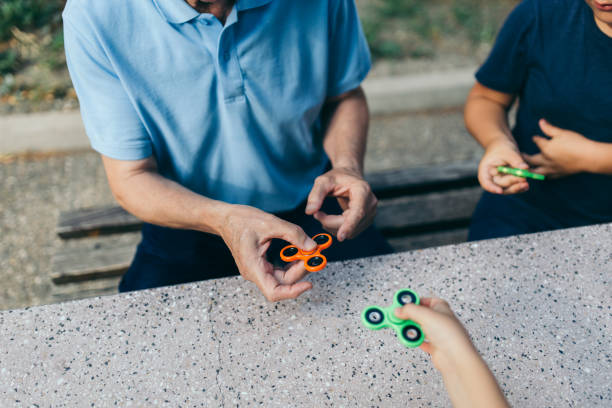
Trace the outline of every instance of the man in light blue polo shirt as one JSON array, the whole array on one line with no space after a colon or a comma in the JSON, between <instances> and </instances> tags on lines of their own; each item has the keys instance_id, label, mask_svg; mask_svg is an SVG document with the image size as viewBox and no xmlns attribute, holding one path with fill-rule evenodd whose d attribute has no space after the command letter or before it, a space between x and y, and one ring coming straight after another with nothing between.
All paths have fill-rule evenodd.
<instances>
[{"instance_id":1,"label":"man in light blue polo shirt","mask_svg":"<svg viewBox=\"0 0 612 408\"><path fill-rule=\"evenodd\" d=\"M293 299L313 286L301 279L307 274L301 262L285 268L274 267L267 257L278 252L277 237L308 251L316 245L308 236L322 227L336 235L339 242L326 253L331 261L390 252L390 247L370 226L377 202L362 175L369 113L360 84L370 70L370 59L353 0L131 0L68 0L63 16L67 62L80 101L83 120L93 148L101 154L112 191L122 206L146 222L135 260L119 286L124 291L237 274L255 283L269 300Z\"/></svg>"}]
</instances>

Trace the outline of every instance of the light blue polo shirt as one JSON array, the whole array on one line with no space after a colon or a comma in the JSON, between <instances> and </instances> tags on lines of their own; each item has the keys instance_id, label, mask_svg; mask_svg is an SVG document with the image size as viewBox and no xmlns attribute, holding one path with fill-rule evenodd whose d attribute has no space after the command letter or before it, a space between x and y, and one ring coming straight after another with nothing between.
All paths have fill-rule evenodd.
<instances>
[{"instance_id":1,"label":"light blue polo shirt","mask_svg":"<svg viewBox=\"0 0 612 408\"><path fill-rule=\"evenodd\" d=\"M370 56L353 0L238 0L224 26L212 14L199 14L183 0L69 0L63 14L66 55L71 76L80 101L82 117L93 148L105 156L121 160L138 160L154 155L161 174L202 195L229 203L251 205L273 213L296 208L307 197L315 178L325 170L328 160L322 146L324 133L319 116L325 100L358 87L370 69Z\"/></svg>"}]
</instances>

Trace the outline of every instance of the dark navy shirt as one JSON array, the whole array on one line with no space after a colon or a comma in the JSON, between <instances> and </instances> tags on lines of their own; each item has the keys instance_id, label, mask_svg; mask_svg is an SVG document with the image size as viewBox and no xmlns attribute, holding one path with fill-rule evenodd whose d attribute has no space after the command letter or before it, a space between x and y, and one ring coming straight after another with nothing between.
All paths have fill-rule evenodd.
<instances>
[{"instance_id":1,"label":"dark navy shirt","mask_svg":"<svg viewBox=\"0 0 612 408\"><path fill-rule=\"evenodd\" d=\"M491 54L475 76L482 85L497 91L519 96L517 119L513 132L521 151L532 155L540 151L531 139L535 135L544 135L538 125L539 119L544 118L556 126L577 132L594 141L612 143L612 40L597 27L592 10L583 0L524 0L510 15L499 34ZM530 182L530 192L514 197L531 206L544 211L558 219L561 226L571 226L602 222L612 222L612 176L582 173L559 179L542 182Z\"/></svg>"}]
</instances>

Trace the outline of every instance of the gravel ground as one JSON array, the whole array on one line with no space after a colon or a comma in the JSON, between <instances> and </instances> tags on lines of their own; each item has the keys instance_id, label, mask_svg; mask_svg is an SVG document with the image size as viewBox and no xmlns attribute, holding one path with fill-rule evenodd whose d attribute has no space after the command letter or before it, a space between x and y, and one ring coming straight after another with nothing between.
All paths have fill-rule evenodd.
<instances>
[{"instance_id":1,"label":"gravel ground","mask_svg":"<svg viewBox=\"0 0 612 408\"><path fill-rule=\"evenodd\" d=\"M114 202L106 181L101 162L97 154L92 151L67 155L16 159L11 162L0 162L0 284L0 310L55 302L51 292L52 284L49 277L52 255L62 245L84 246L83 240L74 240L64 244L56 236L54 230L60 212L71 209L104 205ZM474 159L479 157L481 151L464 130L461 112L440 112L374 118L366 163L367 171L371 172L404 167ZM119 237L128 245L134 245L138 238L136 234ZM106 238L117 241L117 237Z\"/></svg>"},{"instance_id":2,"label":"gravel ground","mask_svg":"<svg viewBox=\"0 0 612 408\"><path fill-rule=\"evenodd\" d=\"M53 232L60 212L75 208L100 205L112 202L113 200L106 182L99 157L93 153L81 153L68 156L57 156L32 160L19 159L11 163L0 164L0 237L0 282L0 309L7 309L49 303L51 284L49 277L51 256L60 243Z\"/></svg>"},{"instance_id":3,"label":"gravel ground","mask_svg":"<svg viewBox=\"0 0 612 408\"><path fill-rule=\"evenodd\" d=\"M482 154L482 149L466 131L463 122L463 114L459 111L446 111L448 112L425 113L374 118L372 122L365 165L366 171L373 172L410 167L415 167L452 162L478 160Z\"/></svg>"}]
</instances>

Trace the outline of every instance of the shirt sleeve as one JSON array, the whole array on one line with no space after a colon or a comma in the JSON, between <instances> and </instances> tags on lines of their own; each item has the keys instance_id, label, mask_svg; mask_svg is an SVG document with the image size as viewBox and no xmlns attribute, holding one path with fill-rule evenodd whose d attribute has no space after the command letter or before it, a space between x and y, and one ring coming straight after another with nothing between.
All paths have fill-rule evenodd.
<instances>
[{"instance_id":1,"label":"shirt sleeve","mask_svg":"<svg viewBox=\"0 0 612 408\"><path fill-rule=\"evenodd\" d=\"M329 68L328 74L327 97L334 97L358 87L368 74L371 67L371 56L359 18L354 0L337 0L329 2L334 8L330 15Z\"/></svg>"},{"instance_id":2,"label":"shirt sleeve","mask_svg":"<svg viewBox=\"0 0 612 408\"><path fill-rule=\"evenodd\" d=\"M92 147L101 154L119 160L139 160L152 156L152 143L119 78L115 73L108 57L91 29L87 27L81 29L64 13L64 38L67 63L72 81L79 100L82 118Z\"/></svg>"},{"instance_id":3,"label":"shirt sleeve","mask_svg":"<svg viewBox=\"0 0 612 408\"><path fill-rule=\"evenodd\" d=\"M520 93L526 79L529 66L529 53L533 39L533 34L535 30L536 10L532 0L523 0L508 17L499 33L492 51L485 62L476 74L477 81L487 87L500 92L516 95Z\"/></svg>"}]
</instances>

